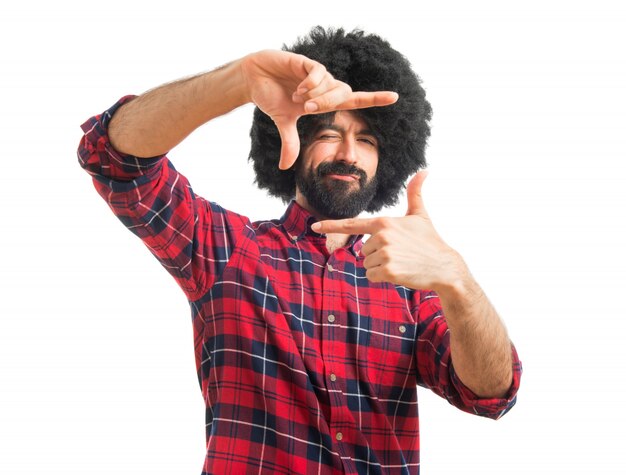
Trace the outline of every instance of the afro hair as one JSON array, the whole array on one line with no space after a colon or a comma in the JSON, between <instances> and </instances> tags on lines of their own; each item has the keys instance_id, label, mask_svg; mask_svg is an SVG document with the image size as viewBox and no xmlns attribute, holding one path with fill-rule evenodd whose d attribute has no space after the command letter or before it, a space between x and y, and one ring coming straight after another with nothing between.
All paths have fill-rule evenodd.
<instances>
[{"instance_id":1,"label":"afro hair","mask_svg":"<svg viewBox=\"0 0 626 475\"><path fill-rule=\"evenodd\" d=\"M399 93L399 100L393 105L363 109L355 111L376 134L379 144L379 160L377 172L378 188L366 211L373 212L397 203L399 192L407 178L421 168L426 167L425 150L430 131L431 107L427 100L419 78L411 68L409 61L386 41L378 36L357 29L347 33L342 29L325 29L318 26L313 28L307 37L301 38L291 47L283 46L283 50L303 55L324 65L334 78L349 84L354 91L368 91L387 90ZM288 203L295 195L295 166L283 171L278 168L281 146L279 133L271 118L256 107L254 111L251 132L251 151L248 159L252 161L258 187L267 190L270 195L278 197ZM310 139L311 135L321 122L328 121L329 114L301 116L297 125L302 151Z\"/></svg>"}]
</instances>

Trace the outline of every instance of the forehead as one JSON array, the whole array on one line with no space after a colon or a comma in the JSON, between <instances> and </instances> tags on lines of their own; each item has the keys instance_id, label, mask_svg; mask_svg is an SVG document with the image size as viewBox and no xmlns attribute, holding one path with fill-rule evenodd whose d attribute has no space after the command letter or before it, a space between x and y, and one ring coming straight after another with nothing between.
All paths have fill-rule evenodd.
<instances>
[{"instance_id":1,"label":"forehead","mask_svg":"<svg viewBox=\"0 0 626 475\"><path fill-rule=\"evenodd\" d=\"M337 111L334 115L332 125L339 126L346 129L353 128L361 130L366 129L370 129L368 125L362 117L358 114L354 112L350 111Z\"/></svg>"}]
</instances>

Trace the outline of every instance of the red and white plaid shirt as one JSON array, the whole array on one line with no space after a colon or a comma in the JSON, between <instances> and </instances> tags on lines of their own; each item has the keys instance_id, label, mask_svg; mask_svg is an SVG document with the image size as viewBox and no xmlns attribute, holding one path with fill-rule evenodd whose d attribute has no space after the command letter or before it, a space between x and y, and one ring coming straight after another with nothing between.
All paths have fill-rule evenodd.
<instances>
[{"instance_id":1,"label":"red and white plaid shirt","mask_svg":"<svg viewBox=\"0 0 626 475\"><path fill-rule=\"evenodd\" d=\"M522 369L514 349L514 382L506 399L479 399L456 377L450 357L449 331L436 293L371 282L365 276L360 237L354 236L346 246L328 254L323 236L309 229L315 218L295 203L290 204L282 219L254 222L195 195L185 177L178 173L166 158L140 159L120 154L108 143L107 126L115 110L131 98L125 97L106 112L87 121L78 153L80 164L93 176L95 187L124 225L139 237L184 290L192 309L196 365L206 408L206 455L203 474L275 473L282 474L419 474L418 385L427 387L464 411L497 419L513 407Z\"/></svg>"}]
</instances>

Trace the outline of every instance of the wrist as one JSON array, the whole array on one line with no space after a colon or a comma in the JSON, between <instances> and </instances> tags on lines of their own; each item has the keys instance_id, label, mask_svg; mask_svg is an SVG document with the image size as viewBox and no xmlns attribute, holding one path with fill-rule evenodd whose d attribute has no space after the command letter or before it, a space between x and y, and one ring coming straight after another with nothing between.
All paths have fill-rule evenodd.
<instances>
[{"instance_id":1,"label":"wrist","mask_svg":"<svg viewBox=\"0 0 626 475\"><path fill-rule=\"evenodd\" d=\"M443 299L455 301L465 301L470 300L476 291L473 278L465 262L460 254L452 249L448 249L447 256L441 266L442 271L437 282L433 286L432 290L434 291Z\"/></svg>"},{"instance_id":2,"label":"wrist","mask_svg":"<svg viewBox=\"0 0 626 475\"><path fill-rule=\"evenodd\" d=\"M201 87L201 93L197 96L208 104L197 104L206 111L207 116L202 118L204 122L229 112L251 101L250 100L246 79L242 66L243 58L224 65L208 73L203 74L200 78L202 82Z\"/></svg>"},{"instance_id":3,"label":"wrist","mask_svg":"<svg viewBox=\"0 0 626 475\"><path fill-rule=\"evenodd\" d=\"M249 103L253 102L250 84L249 71L252 61L254 61L254 54L249 54L230 64L235 68L240 87L240 96L242 99L243 103Z\"/></svg>"}]
</instances>

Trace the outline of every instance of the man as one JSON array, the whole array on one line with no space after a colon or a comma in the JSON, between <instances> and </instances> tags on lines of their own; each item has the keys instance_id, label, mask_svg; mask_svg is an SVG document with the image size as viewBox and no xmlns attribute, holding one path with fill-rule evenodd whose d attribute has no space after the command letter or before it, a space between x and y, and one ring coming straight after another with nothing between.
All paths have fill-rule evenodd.
<instances>
[{"instance_id":1,"label":"man","mask_svg":"<svg viewBox=\"0 0 626 475\"><path fill-rule=\"evenodd\" d=\"M401 218L356 218L363 210L376 211L395 202L405 180L425 164L424 150L429 132L430 107L417 77L404 57L381 38L361 32L326 31L318 27L288 51L262 51L242 58L212 72L165 85L136 98L126 97L103 114L86 121L79 151L80 164L93 176L96 188L124 224L139 236L182 287L192 308L197 370L206 406L207 450L203 473L419 473L417 385L426 386L463 410L496 419L513 407L522 369L502 322L462 260L435 232L420 196L425 173L417 172L407 186L408 215ZM296 197L280 220L254 222L195 195L185 178L163 156L200 125L249 102L255 103L251 155L259 186L288 201ZM372 235L364 244L362 234Z\"/></svg>"}]
</instances>

